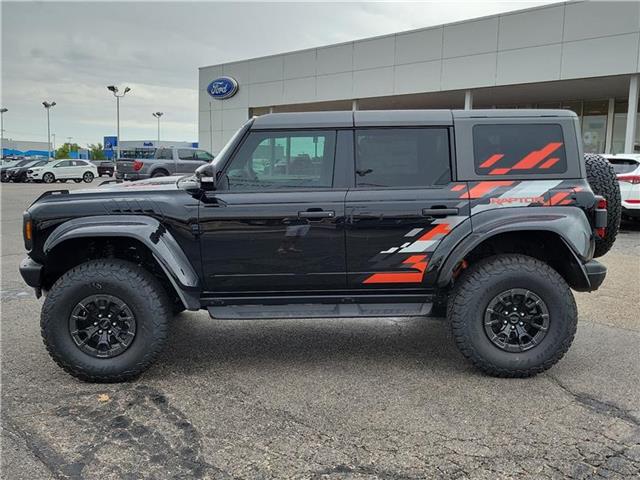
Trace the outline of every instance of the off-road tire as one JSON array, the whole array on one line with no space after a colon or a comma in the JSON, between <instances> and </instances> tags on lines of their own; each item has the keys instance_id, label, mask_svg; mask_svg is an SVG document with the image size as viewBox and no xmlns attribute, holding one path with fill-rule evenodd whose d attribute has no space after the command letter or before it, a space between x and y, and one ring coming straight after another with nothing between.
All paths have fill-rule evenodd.
<instances>
[{"instance_id":1,"label":"off-road tire","mask_svg":"<svg viewBox=\"0 0 640 480\"><path fill-rule=\"evenodd\" d=\"M162 285L152 274L130 262L118 259L93 260L74 267L57 280L46 297L41 314L41 333L48 352L58 365L70 374L84 381L95 382L121 382L135 378L147 369L155 360L166 342L169 322L172 317L170 302ZM97 358L82 351L74 342L69 329L69 318L73 309L82 299L95 294L114 295L126 303L133 313L137 322L136 335L130 346L120 354L109 358Z\"/></svg>"},{"instance_id":2,"label":"off-road tire","mask_svg":"<svg viewBox=\"0 0 640 480\"><path fill-rule=\"evenodd\" d=\"M54 174L48 172L43 175L42 180L45 183L54 183L56 180Z\"/></svg>"},{"instance_id":3,"label":"off-road tire","mask_svg":"<svg viewBox=\"0 0 640 480\"><path fill-rule=\"evenodd\" d=\"M622 210L621 205L621 199L618 179L614 170L610 163L602 156L595 154L585 154L585 162L588 182L595 194L603 196L607 201L607 219L606 234L604 238L596 237L594 257L600 257L606 254L610 250L614 243L619 230Z\"/></svg>"},{"instance_id":4,"label":"off-road tire","mask_svg":"<svg viewBox=\"0 0 640 480\"><path fill-rule=\"evenodd\" d=\"M529 377L547 370L562 358L572 343L577 328L577 310L574 298L569 287L562 277L546 263L534 258L517 254L510 254L489 257L468 268L459 278L449 299L448 316L455 341L460 351L472 364L489 375L499 377ZM523 352L512 353L502 350L493 344L484 330L484 315L490 301L501 292L515 288L525 288L535 293L544 301L549 311L549 326L545 336L537 346Z\"/></svg>"}]
</instances>

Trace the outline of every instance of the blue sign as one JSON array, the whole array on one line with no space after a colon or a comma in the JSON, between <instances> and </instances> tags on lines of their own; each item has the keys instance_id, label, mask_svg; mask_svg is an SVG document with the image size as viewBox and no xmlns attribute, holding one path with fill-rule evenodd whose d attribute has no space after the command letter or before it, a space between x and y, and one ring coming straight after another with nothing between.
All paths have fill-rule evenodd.
<instances>
[{"instance_id":1,"label":"blue sign","mask_svg":"<svg viewBox=\"0 0 640 480\"><path fill-rule=\"evenodd\" d=\"M229 98L236 94L239 87L237 81L231 77L224 76L218 78L214 80L208 85L207 90L212 97L220 100Z\"/></svg>"},{"instance_id":2,"label":"blue sign","mask_svg":"<svg viewBox=\"0 0 640 480\"><path fill-rule=\"evenodd\" d=\"M104 144L103 142L104 148L106 150L112 150L116 145L117 147L117 137L115 136L105 136L103 139Z\"/></svg>"}]
</instances>

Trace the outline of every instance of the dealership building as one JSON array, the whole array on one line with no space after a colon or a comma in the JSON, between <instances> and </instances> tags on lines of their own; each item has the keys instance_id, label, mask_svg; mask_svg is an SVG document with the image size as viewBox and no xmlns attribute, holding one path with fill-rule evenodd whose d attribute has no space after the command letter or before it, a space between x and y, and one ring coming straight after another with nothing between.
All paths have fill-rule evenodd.
<instances>
[{"instance_id":1,"label":"dealership building","mask_svg":"<svg viewBox=\"0 0 640 480\"><path fill-rule=\"evenodd\" d=\"M640 150L638 99L640 63L640 2L572 2L557 4L367 39L199 68L199 145L216 154L238 127L252 116L275 112L336 110L522 108L560 108L574 110L580 117L585 151L603 153L631 152Z\"/></svg>"}]
</instances>

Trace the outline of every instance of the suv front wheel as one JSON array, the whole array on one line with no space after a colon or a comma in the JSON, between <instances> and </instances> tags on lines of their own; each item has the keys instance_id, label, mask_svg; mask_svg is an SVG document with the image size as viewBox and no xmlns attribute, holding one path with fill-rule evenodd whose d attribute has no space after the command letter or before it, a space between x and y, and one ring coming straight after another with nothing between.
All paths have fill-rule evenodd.
<instances>
[{"instance_id":1,"label":"suv front wheel","mask_svg":"<svg viewBox=\"0 0 640 480\"><path fill-rule=\"evenodd\" d=\"M170 303L164 288L152 274L132 263L117 259L88 261L71 269L55 282L44 302L41 318L41 331L44 342L51 356L64 370L82 380L97 382L118 382L134 378L147 369L157 357L166 340L168 324L172 316Z\"/></svg>"},{"instance_id":2,"label":"suv front wheel","mask_svg":"<svg viewBox=\"0 0 640 480\"><path fill-rule=\"evenodd\" d=\"M547 370L562 358L572 343L577 328L577 310L571 290L563 278L551 267L538 259L518 254L510 254L486 258L466 270L460 278L449 300L448 313L455 340L462 354L481 370L490 375L500 377L528 377Z\"/></svg>"}]
</instances>

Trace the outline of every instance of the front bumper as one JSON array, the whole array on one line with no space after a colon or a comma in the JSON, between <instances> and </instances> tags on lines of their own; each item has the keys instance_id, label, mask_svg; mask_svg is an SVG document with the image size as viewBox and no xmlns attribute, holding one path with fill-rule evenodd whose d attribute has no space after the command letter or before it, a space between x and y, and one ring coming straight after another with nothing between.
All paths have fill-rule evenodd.
<instances>
[{"instance_id":1,"label":"front bumper","mask_svg":"<svg viewBox=\"0 0 640 480\"><path fill-rule=\"evenodd\" d=\"M21 262L19 268L20 273L26 284L32 287L36 290L36 295L39 299L41 293L43 266L29 257L25 257Z\"/></svg>"},{"instance_id":2,"label":"front bumper","mask_svg":"<svg viewBox=\"0 0 640 480\"><path fill-rule=\"evenodd\" d=\"M584 264L584 269L588 280L590 285L589 291L593 291L598 289L603 282L606 276L607 270L606 266L595 260L591 260Z\"/></svg>"}]
</instances>

